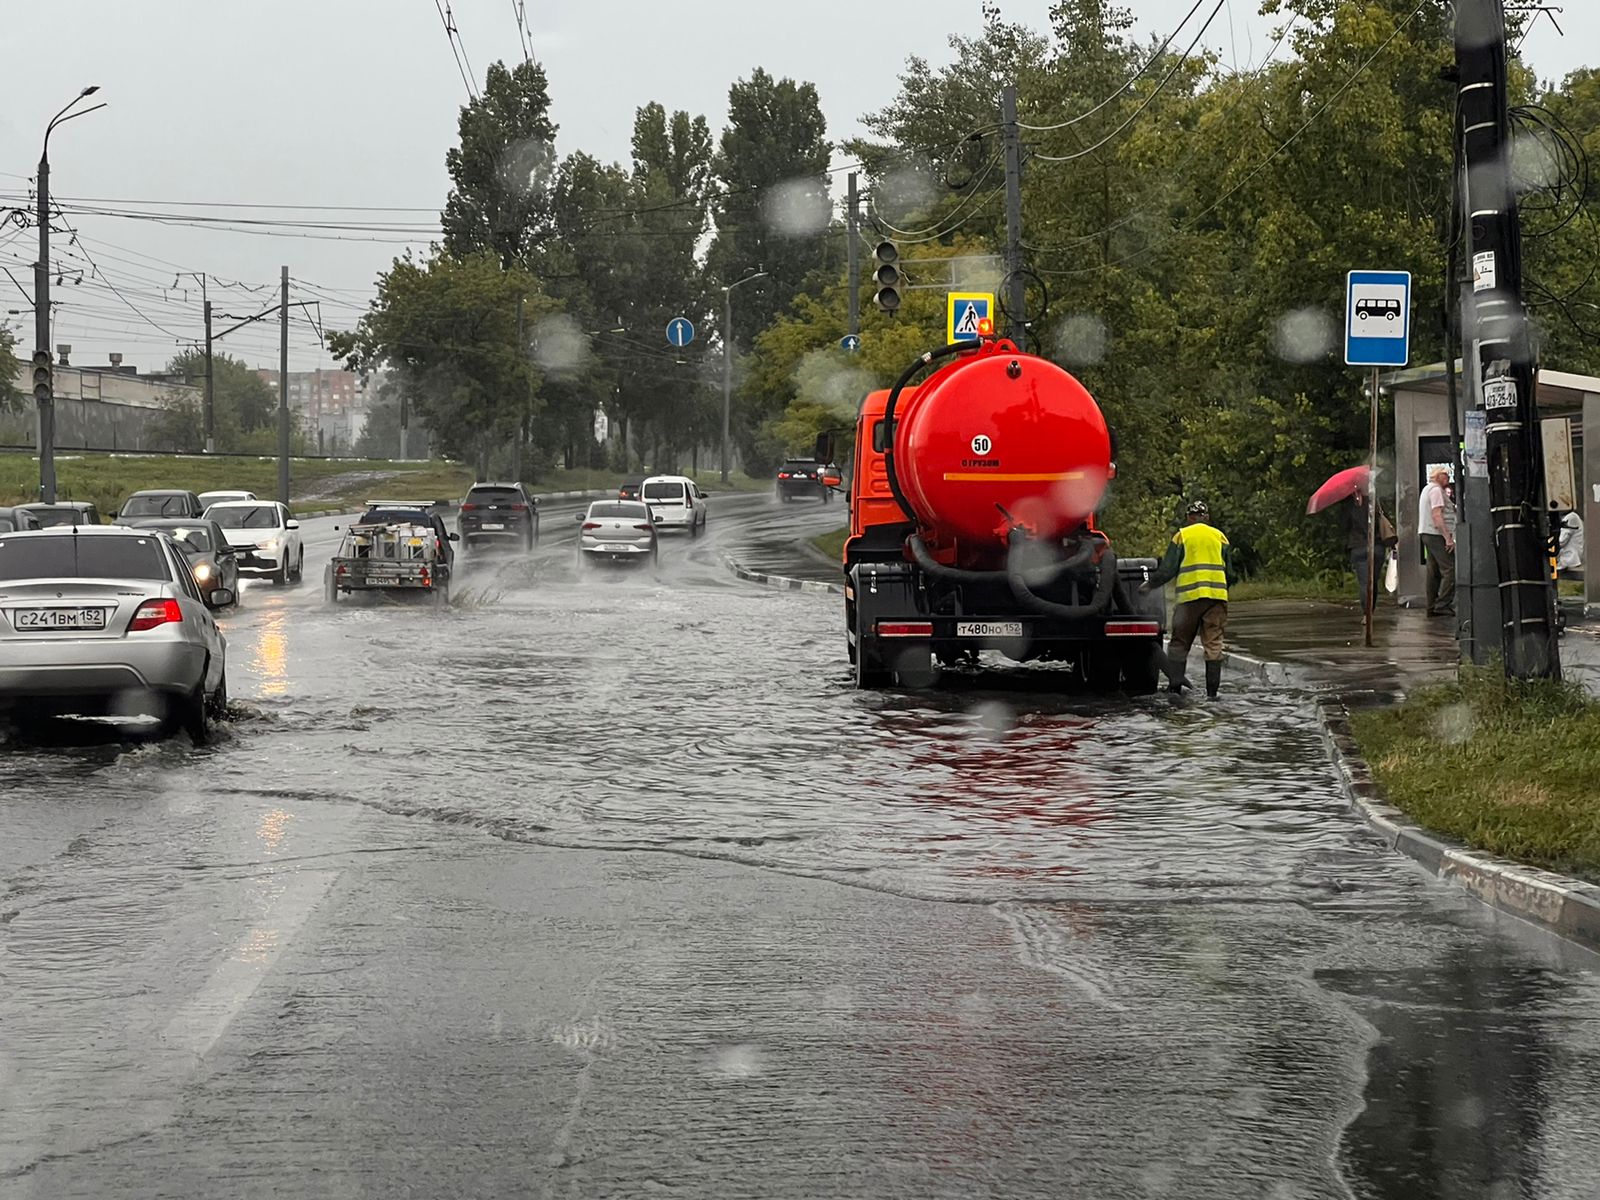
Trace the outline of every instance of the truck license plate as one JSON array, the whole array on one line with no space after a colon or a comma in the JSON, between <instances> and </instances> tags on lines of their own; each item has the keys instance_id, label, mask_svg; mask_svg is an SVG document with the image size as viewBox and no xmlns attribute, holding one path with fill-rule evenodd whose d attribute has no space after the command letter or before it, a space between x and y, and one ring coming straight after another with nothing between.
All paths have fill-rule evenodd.
<instances>
[{"instance_id":1,"label":"truck license plate","mask_svg":"<svg viewBox=\"0 0 1600 1200\"><path fill-rule=\"evenodd\" d=\"M957 633L958 637L1017 638L1023 637L1023 627L1021 622L995 622L975 621L973 622L957 622Z\"/></svg>"}]
</instances>

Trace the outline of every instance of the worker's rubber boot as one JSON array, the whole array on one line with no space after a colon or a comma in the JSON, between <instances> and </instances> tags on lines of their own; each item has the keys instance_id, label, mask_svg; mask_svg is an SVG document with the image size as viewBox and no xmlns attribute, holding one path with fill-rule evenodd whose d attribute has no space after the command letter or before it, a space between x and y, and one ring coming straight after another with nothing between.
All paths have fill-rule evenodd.
<instances>
[{"instance_id":1,"label":"worker's rubber boot","mask_svg":"<svg viewBox=\"0 0 1600 1200\"><path fill-rule=\"evenodd\" d=\"M1205 665L1206 671L1206 691L1208 698L1216 698L1218 694L1223 664L1219 661L1207 661Z\"/></svg>"},{"instance_id":2,"label":"worker's rubber boot","mask_svg":"<svg viewBox=\"0 0 1600 1200\"><path fill-rule=\"evenodd\" d=\"M1186 677L1186 664L1176 663L1167 655L1162 655L1163 670L1168 680L1168 691L1173 694L1178 694L1191 688Z\"/></svg>"}]
</instances>

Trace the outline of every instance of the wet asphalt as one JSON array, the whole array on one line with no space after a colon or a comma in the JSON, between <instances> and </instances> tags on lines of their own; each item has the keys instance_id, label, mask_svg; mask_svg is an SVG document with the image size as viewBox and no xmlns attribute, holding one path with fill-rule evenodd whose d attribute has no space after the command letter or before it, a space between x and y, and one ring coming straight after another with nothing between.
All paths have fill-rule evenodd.
<instances>
[{"instance_id":1,"label":"wet asphalt","mask_svg":"<svg viewBox=\"0 0 1600 1200\"><path fill-rule=\"evenodd\" d=\"M252 584L227 617L233 714L214 745L138 744L76 729L0 751L0 1197L434 1196L1540 1198L1600 1195L1600 960L1478 904L1384 849L1347 810L1321 748L1308 694L1229 679L1222 701L1098 699L1064 693L1051 670L995 670L922 693L857 694L849 682L839 597L771 591L734 581L719 553L837 525L842 509L718 496L706 538L668 540L656 571L578 573L571 506L551 506L536 553L467 559L450 610L390 602L329 605L311 568L332 553L334 519L306 522L307 585Z\"/></svg>"}]
</instances>

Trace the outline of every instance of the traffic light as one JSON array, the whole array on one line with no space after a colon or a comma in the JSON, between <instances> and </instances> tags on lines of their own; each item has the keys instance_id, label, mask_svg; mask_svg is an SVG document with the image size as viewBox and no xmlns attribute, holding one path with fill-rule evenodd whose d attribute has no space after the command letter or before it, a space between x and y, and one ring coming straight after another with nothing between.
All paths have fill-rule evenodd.
<instances>
[{"instance_id":1,"label":"traffic light","mask_svg":"<svg viewBox=\"0 0 1600 1200\"><path fill-rule=\"evenodd\" d=\"M47 350L38 350L33 354L32 361L33 392L36 402L47 405L52 399L52 377L51 356Z\"/></svg>"},{"instance_id":2,"label":"traffic light","mask_svg":"<svg viewBox=\"0 0 1600 1200\"><path fill-rule=\"evenodd\" d=\"M892 314L900 306L901 298L899 289L903 278L902 273L898 266L899 252L895 244L889 241L879 242L874 251L874 258L877 264L873 277L877 286L873 300L880 310Z\"/></svg>"}]
</instances>

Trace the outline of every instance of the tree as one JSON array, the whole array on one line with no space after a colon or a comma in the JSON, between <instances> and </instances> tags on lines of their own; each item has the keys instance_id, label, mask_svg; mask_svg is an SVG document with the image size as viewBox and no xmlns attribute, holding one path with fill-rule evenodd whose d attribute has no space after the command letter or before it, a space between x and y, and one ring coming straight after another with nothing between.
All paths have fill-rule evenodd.
<instances>
[{"instance_id":1,"label":"tree","mask_svg":"<svg viewBox=\"0 0 1600 1200\"><path fill-rule=\"evenodd\" d=\"M828 264L830 249L824 235L830 227L829 168L831 152L815 86L785 78L778 81L759 67L729 89L729 123L722 133L713 171L720 190L713 202L716 234L708 252L707 269L712 279L725 286L760 267L770 278L741 292L730 339L735 346L748 346L755 334L786 308L812 272Z\"/></svg>"},{"instance_id":2,"label":"tree","mask_svg":"<svg viewBox=\"0 0 1600 1200\"><path fill-rule=\"evenodd\" d=\"M23 393L16 386L20 365L15 353L16 339L14 332L5 323L0 323L0 411L15 412L23 407Z\"/></svg>"},{"instance_id":3,"label":"tree","mask_svg":"<svg viewBox=\"0 0 1600 1200\"><path fill-rule=\"evenodd\" d=\"M245 362L225 354L213 353L214 427L218 449L230 452L259 450L270 451L276 448L277 398L272 389ZM202 384L205 373L205 356L201 350L189 350L175 356L166 366L166 374L197 386ZM201 430L199 435L203 444L203 415L196 407L196 418Z\"/></svg>"},{"instance_id":4,"label":"tree","mask_svg":"<svg viewBox=\"0 0 1600 1200\"><path fill-rule=\"evenodd\" d=\"M458 123L459 145L447 151L446 164L452 183L442 217L445 251L461 259L480 251L492 251L504 267L528 261L549 234L548 190L555 159L554 145L557 127L548 117L550 101L544 69L529 60L509 69L500 61L488 68L482 95L462 107Z\"/></svg>"},{"instance_id":5,"label":"tree","mask_svg":"<svg viewBox=\"0 0 1600 1200\"><path fill-rule=\"evenodd\" d=\"M476 461L485 472L500 452L530 442L537 456L547 459L560 444L560 432L541 423L538 392L542 377L530 350L527 333L560 308L558 302L542 293L536 278L522 266L504 267L487 251L458 260L440 252L421 263L407 254L380 276L377 298L354 331L329 334L329 349L353 370L369 371L388 366L442 452ZM518 340L519 307L525 336Z\"/></svg>"}]
</instances>

